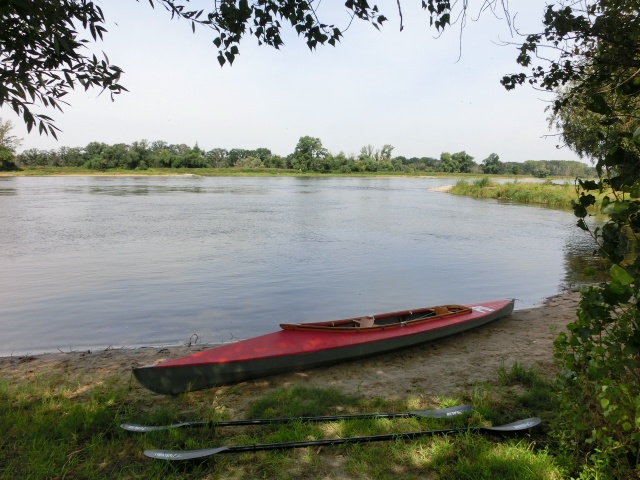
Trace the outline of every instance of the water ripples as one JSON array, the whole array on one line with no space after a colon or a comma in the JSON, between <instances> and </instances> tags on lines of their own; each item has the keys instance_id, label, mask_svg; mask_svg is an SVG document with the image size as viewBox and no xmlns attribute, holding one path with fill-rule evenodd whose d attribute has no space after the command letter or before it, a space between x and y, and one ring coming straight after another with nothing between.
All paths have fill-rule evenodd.
<instances>
[{"instance_id":1,"label":"water ripples","mask_svg":"<svg viewBox=\"0 0 640 480\"><path fill-rule=\"evenodd\" d=\"M517 308L531 306L565 286L573 259L591 252L590 239L576 228L572 213L455 196L427 191L451 180L416 178L350 178L54 177L1 179L0 186L0 323L0 354L92 348L186 343L194 332L206 343L245 338L275 330L279 323L329 319L444 303L460 303L501 298L521 298Z\"/></svg>"}]
</instances>

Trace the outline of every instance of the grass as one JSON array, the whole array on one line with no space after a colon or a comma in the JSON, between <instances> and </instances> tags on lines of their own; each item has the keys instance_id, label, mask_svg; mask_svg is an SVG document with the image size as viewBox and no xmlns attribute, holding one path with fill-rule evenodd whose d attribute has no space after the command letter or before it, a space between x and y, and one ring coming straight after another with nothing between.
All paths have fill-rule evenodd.
<instances>
[{"instance_id":1,"label":"grass","mask_svg":"<svg viewBox=\"0 0 640 480\"><path fill-rule=\"evenodd\" d=\"M514 182L499 183L490 181L487 176L473 182L459 180L450 192L454 194L470 196L478 198L490 198L521 203L543 205L556 208L572 209L572 201L578 198L575 187L572 183L556 184L549 181L540 183L512 181ZM597 198L599 206L603 194Z\"/></svg>"},{"instance_id":2,"label":"grass","mask_svg":"<svg viewBox=\"0 0 640 480\"><path fill-rule=\"evenodd\" d=\"M282 479L348 478L377 479L525 479L553 480L562 478L562 471L549 452L546 428L539 427L526 434L513 437L469 433L387 442L223 455L202 461L179 463L150 460L141 454L148 448L193 449L225 445L234 445L345 437L506 423L531 416L540 416L548 422L554 409L552 386L534 372L516 364L510 368L501 368L494 383L480 385L471 393L428 401L412 394L394 401L346 394L337 390L294 387L270 392L255 402L248 413L252 417L300 416L429 409L470 402L476 409L473 413L446 419L409 418L357 420L304 424L296 421L292 424L228 428L177 429L141 434L130 433L119 428L119 423L129 421L151 424L162 424L187 419L220 419L224 412L209 392L197 392L174 397L140 396L138 390L111 378L89 390L62 373L44 373L31 382L0 382L0 451L0 479L38 479L55 478L78 479L254 479L259 478Z\"/></svg>"}]
</instances>

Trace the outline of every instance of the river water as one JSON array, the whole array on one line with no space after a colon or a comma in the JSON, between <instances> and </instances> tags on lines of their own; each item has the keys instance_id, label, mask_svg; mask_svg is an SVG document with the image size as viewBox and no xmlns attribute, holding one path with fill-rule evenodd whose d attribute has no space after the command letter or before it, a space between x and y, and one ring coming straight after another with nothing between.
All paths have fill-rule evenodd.
<instances>
[{"instance_id":1,"label":"river water","mask_svg":"<svg viewBox=\"0 0 640 480\"><path fill-rule=\"evenodd\" d=\"M570 283L575 275L570 266L593 249L588 237L576 228L572 212L480 200L428 191L432 188L453 182L449 179L402 178L188 177L0 177L0 355L121 347L233 341L276 330L281 322L317 321L446 303L460 303L516 297L516 308L535 306Z\"/></svg>"}]
</instances>

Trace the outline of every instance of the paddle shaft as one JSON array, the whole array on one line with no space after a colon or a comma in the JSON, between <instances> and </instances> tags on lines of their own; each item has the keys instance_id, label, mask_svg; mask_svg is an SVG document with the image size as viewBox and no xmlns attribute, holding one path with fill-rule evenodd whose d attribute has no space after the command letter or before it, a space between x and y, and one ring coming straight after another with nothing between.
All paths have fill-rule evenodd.
<instances>
[{"instance_id":1,"label":"paddle shaft","mask_svg":"<svg viewBox=\"0 0 640 480\"><path fill-rule=\"evenodd\" d=\"M343 444L366 443L395 440L409 440L428 435L433 436L457 433L464 431L475 432L482 430L480 426L470 428L458 428L390 434L385 434L370 436L327 439L293 442L286 442L266 444L244 445L227 447L218 453L231 453L252 452L268 450L278 450L320 446L330 446Z\"/></svg>"},{"instance_id":2,"label":"paddle shaft","mask_svg":"<svg viewBox=\"0 0 640 480\"><path fill-rule=\"evenodd\" d=\"M207 449L186 451L154 450L147 450L143 453L151 458L177 461L199 459L225 453L231 453L254 452L268 450L278 450L333 445L363 443L396 440L409 440L425 436L444 435L465 432L512 433L528 429L539 424L541 420L536 417L526 419L500 426L490 427L453 428L447 429L400 433L369 436L314 440L306 441L248 445L228 446Z\"/></svg>"},{"instance_id":3,"label":"paddle shaft","mask_svg":"<svg viewBox=\"0 0 640 480\"><path fill-rule=\"evenodd\" d=\"M159 426L149 426L125 423L120 425L123 429L136 432L144 432L186 427L219 427L265 425L290 423L298 421L307 423L359 419L403 418L416 416L434 418L446 418L461 414L465 412L473 410L472 406L464 405L434 410L416 411L392 413L355 414L347 415L318 416L300 417L289 417L266 419L252 419L221 421L201 422L185 422L171 425Z\"/></svg>"}]
</instances>

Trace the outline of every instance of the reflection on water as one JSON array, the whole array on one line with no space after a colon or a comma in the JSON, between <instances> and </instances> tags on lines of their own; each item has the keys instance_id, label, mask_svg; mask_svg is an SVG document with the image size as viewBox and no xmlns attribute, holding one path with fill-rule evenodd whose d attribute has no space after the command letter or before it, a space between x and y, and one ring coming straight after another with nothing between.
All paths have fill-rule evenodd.
<instances>
[{"instance_id":1,"label":"reflection on water","mask_svg":"<svg viewBox=\"0 0 640 480\"><path fill-rule=\"evenodd\" d=\"M0 177L0 196L7 195L14 195L17 193L17 189L11 186L11 178L4 178Z\"/></svg>"},{"instance_id":2,"label":"reflection on water","mask_svg":"<svg viewBox=\"0 0 640 480\"><path fill-rule=\"evenodd\" d=\"M592 250L587 236L576 228L572 213L429 192L429 188L452 182L446 179L392 178L357 178L48 177L3 179L0 188L13 194L0 196L0 311L0 354L116 346L154 345L186 343L194 332L206 343L249 337L275 330L279 323L330 319L445 303L460 303L501 298L518 298L517 308L532 306L574 280L569 269Z\"/></svg>"}]
</instances>

